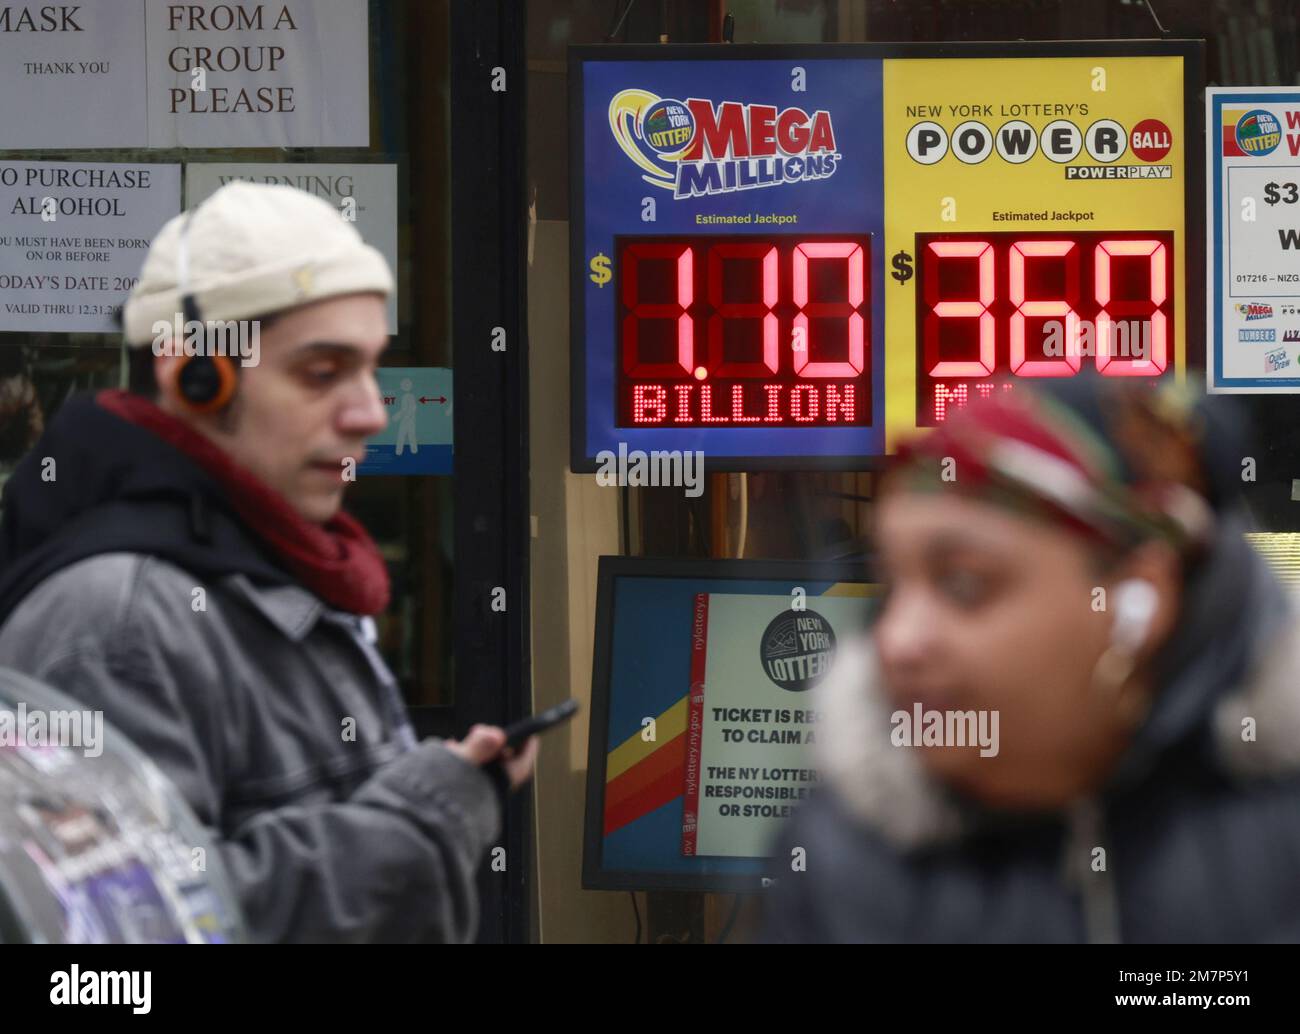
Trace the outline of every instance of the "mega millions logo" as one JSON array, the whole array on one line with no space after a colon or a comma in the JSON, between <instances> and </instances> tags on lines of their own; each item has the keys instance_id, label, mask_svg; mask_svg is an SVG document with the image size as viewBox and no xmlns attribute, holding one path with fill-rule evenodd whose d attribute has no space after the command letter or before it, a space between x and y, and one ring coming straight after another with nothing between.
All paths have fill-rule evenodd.
<instances>
[{"instance_id":1,"label":"mega millions logo","mask_svg":"<svg viewBox=\"0 0 1300 1034\"><path fill-rule=\"evenodd\" d=\"M1273 305L1264 303L1240 303L1236 305L1237 312L1247 321L1272 318L1274 314Z\"/></svg>"},{"instance_id":2,"label":"mega millions logo","mask_svg":"<svg viewBox=\"0 0 1300 1034\"><path fill-rule=\"evenodd\" d=\"M682 101L662 97L637 88L615 94L609 106L609 122L614 138L626 155L642 170L642 178L650 184L673 192L675 199L698 197L828 178L835 172L840 160L830 113L820 110L810 114L797 107L779 109L775 106L693 98Z\"/></svg>"},{"instance_id":3,"label":"mega millions logo","mask_svg":"<svg viewBox=\"0 0 1300 1034\"><path fill-rule=\"evenodd\" d=\"M1267 109L1239 110L1233 111L1225 109L1223 113L1223 152L1226 157L1267 156L1278 147L1282 137L1281 124L1277 116Z\"/></svg>"}]
</instances>

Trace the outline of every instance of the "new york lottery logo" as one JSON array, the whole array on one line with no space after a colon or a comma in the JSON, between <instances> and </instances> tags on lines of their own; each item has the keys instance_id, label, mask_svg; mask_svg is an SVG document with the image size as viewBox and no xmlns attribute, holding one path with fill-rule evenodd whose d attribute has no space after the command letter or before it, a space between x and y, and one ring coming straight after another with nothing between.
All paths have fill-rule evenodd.
<instances>
[{"instance_id":1,"label":"new york lottery logo","mask_svg":"<svg viewBox=\"0 0 1300 1034\"><path fill-rule=\"evenodd\" d=\"M676 200L827 178L835 173L840 159L830 114L822 109L809 113L799 108L691 98L684 101L661 97L643 90L631 89L616 93L609 106L610 129L621 150L642 170L642 178L652 185L672 191Z\"/></svg>"},{"instance_id":2,"label":"new york lottery logo","mask_svg":"<svg viewBox=\"0 0 1300 1034\"><path fill-rule=\"evenodd\" d=\"M1266 109L1254 109L1246 112L1224 110L1223 146L1224 156L1265 156L1275 150L1281 141L1282 133L1280 120L1274 113Z\"/></svg>"}]
</instances>

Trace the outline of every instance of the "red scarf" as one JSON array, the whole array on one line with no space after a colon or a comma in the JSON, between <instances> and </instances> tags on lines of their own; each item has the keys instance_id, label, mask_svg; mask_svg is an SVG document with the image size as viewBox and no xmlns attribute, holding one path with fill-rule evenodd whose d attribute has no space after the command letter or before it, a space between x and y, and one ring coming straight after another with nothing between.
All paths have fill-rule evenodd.
<instances>
[{"instance_id":1,"label":"red scarf","mask_svg":"<svg viewBox=\"0 0 1300 1034\"><path fill-rule=\"evenodd\" d=\"M212 441L142 396L116 389L104 389L96 394L96 403L121 418L152 433L190 458L222 486L248 530L265 542L303 586L334 607L356 614L377 614L387 607L390 591L388 571L377 546L359 522L341 510L323 525L307 521L278 493L233 460Z\"/></svg>"}]
</instances>

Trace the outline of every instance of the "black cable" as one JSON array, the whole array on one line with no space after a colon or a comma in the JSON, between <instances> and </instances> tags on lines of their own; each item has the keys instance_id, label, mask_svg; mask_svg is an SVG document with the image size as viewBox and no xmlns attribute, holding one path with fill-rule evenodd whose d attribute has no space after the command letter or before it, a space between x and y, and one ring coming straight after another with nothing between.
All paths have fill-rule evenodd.
<instances>
[{"instance_id":1,"label":"black cable","mask_svg":"<svg viewBox=\"0 0 1300 1034\"><path fill-rule=\"evenodd\" d=\"M729 916L715 944L724 944L729 936L740 911L741 903L741 894L736 894L733 898L733 905Z\"/></svg>"},{"instance_id":2,"label":"black cable","mask_svg":"<svg viewBox=\"0 0 1300 1034\"><path fill-rule=\"evenodd\" d=\"M628 0L628 1L622 12L607 35L605 39L606 43L612 42L623 24L635 3L637 0Z\"/></svg>"},{"instance_id":3,"label":"black cable","mask_svg":"<svg viewBox=\"0 0 1300 1034\"><path fill-rule=\"evenodd\" d=\"M636 921L636 932L633 944L640 944L642 935L642 924L638 905L635 892L629 892L631 899Z\"/></svg>"},{"instance_id":4,"label":"black cable","mask_svg":"<svg viewBox=\"0 0 1300 1034\"><path fill-rule=\"evenodd\" d=\"M1145 0L1145 6L1153 19L1157 27L1162 34L1167 34L1169 30L1165 29L1158 16L1152 7L1150 0Z\"/></svg>"}]
</instances>

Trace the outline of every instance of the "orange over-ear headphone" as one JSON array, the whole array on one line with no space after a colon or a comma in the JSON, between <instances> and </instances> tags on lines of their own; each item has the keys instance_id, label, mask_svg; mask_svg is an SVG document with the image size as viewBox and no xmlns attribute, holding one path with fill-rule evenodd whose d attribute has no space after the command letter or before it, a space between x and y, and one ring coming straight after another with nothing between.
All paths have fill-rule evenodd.
<instances>
[{"instance_id":1,"label":"orange over-ear headphone","mask_svg":"<svg viewBox=\"0 0 1300 1034\"><path fill-rule=\"evenodd\" d=\"M228 356L201 354L193 356L181 355L177 381L180 395L185 405L196 413L210 413L218 411L230 403L237 387L238 377L236 363ZM191 321L204 324L195 297L189 290L188 231L193 217L199 205L187 214L181 229L178 245L178 276L182 310L187 326ZM206 348L207 338L205 325L204 344Z\"/></svg>"}]
</instances>

